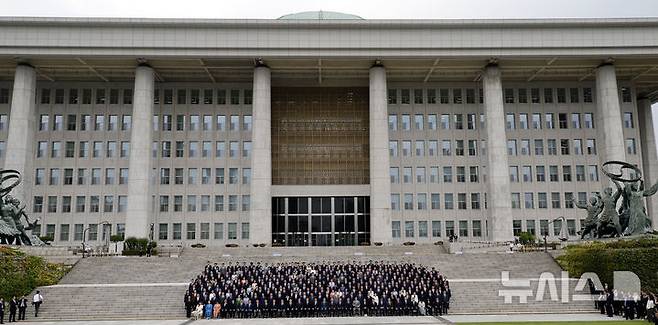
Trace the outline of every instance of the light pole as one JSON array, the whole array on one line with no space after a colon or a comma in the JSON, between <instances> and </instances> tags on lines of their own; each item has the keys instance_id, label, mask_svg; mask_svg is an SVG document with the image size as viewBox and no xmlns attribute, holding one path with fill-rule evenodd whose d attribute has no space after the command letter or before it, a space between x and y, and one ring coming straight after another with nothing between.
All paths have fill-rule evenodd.
<instances>
[{"instance_id":1,"label":"light pole","mask_svg":"<svg viewBox=\"0 0 658 325\"><path fill-rule=\"evenodd\" d=\"M110 221L102 221L99 225L101 226L104 245L104 246L107 250L109 255L109 235L111 234L111 230L110 229L110 234L107 233L105 225L110 225L111 227L111 223L108 222ZM101 251L101 255L102 257L102 253Z\"/></svg>"},{"instance_id":2,"label":"light pole","mask_svg":"<svg viewBox=\"0 0 658 325\"><path fill-rule=\"evenodd\" d=\"M83 230L83 235L82 250L82 258L85 258L86 250L86 235L88 230L89 232L90 228L91 227L88 227Z\"/></svg>"},{"instance_id":3,"label":"light pole","mask_svg":"<svg viewBox=\"0 0 658 325\"><path fill-rule=\"evenodd\" d=\"M563 222L565 222L564 217L562 216L557 218L556 218L548 222L547 226L550 230L550 225L554 223L555 221L560 220ZM543 237L544 237L544 251L546 252L548 251L547 246L547 240L548 228ZM565 225L561 224L561 228Z\"/></svg>"}]
</instances>

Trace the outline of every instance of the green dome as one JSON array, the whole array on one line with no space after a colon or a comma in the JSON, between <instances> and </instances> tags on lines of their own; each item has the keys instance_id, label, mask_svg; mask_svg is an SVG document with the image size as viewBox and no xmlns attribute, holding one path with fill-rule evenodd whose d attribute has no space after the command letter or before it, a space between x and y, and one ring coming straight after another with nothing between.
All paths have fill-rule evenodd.
<instances>
[{"instance_id":1,"label":"green dome","mask_svg":"<svg viewBox=\"0 0 658 325\"><path fill-rule=\"evenodd\" d=\"M278 19L283 20L362 20L365 18L355 15L337 12L327 11L308 11L306 12L302 12L285 15L278 18Z\"/></svg>"}]
</instances>

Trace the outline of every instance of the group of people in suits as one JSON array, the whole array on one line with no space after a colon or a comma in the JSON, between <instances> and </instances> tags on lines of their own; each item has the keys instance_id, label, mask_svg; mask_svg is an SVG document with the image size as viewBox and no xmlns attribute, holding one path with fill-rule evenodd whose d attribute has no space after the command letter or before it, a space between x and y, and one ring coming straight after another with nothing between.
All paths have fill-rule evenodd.
<instances>
[{"instance_id":1,"label":"group of people in suits","mask_svg":"<svg viewBox=\"0 0 658 325\"><path fill-rule=\"evenodd\" d=\"M18 298L14 295L11 300L7 303L5 302L4 298L0 297L0 324L4 324L5 311L8 307L8 322L15 322L26 319L26 313L29 303L28 299L24 296ZM38 289L33 297L32 304L35 309L35 317L38 317L39 308L43 301L43 297ZM18 313L18 320L16 317Z\"/></svg>"},{"instance_id":2,"label":"group of people in suits","mask_svg":"<svg viewBox=\"0 0 658 325\"><path fill-rule=\"evenodd\" d=\"M191 281L185 293L184 302L187 317L200 318L251 318L344 316L433 315L442 315L447 313L450 306L451 291L448 280L438 270L413 263L368 262L331 262L309 263L303 262L259 263L208 263L201 274Z\"/></svg>"},{"instance_id":3,"label":"group of people in suits","mask_svg":"<svg viewBox=\"0 0 658 325\"><path fill-rule=\"evenodd\" d=\"M623 317L627 320L644 319L651 323L658 325L658 309L657 311L658 296L654 294L645 292L637 293L626 293L609 287L605 284L603 290L596 290L592 282L588 281L592 295L599 295L595 302L595 308L599 310L601 314L607 315L608 317L619 316Z\"/></svg>"}]
</instances>

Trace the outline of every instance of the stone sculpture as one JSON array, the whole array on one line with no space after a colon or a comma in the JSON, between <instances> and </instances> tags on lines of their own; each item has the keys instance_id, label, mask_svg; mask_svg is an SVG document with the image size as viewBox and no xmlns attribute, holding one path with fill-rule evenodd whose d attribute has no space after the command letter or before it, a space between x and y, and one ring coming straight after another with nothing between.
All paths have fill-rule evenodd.
<instances>
[{"instance_id":1,"label":"stone sculpture","mask_svg":"<svg viewBox=\"0 0 658 325\"><path fill-rule=\"evenodd\" d=\"M0 169L0 244L30 245L43 245L43 242L38 238L28 233L28 231L33 229L37 226L39 219L30 222L28 215L25 212L25 206L20 206L20 201L9 194L13 188L20 184L21 180L20 173L14 170L6 170ZM25 219L27 225L24 225L22 219ZM4 184L12 180L10 184L6 185Z\"/></svg>"}]
</instances>

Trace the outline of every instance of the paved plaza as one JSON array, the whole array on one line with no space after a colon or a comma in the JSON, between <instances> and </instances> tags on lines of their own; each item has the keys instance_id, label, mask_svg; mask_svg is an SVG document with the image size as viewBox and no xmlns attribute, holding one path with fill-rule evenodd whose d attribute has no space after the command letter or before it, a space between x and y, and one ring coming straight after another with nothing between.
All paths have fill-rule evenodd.
<instances>
[{"instance_id":1,"label":"paved plaza","mask_svg":"<svg viewBox=\"0 0 658 325\"><path fill-rule=\"evenodd\" d=\"M599 314L516 314L512 315L462 315L446 316L438 318L428 316L422 317L338 317L316 318L288 318L266 319L228 319L207 321L203 320L194 321L190 320L126 320L104 321L60 321L38 322L22 322L22 324L47 325L58 325L62 324L73 325L174 325L213 323L214 324L249 325L270 325L274 322L279 325L305 325L342 324L359 325L382 324L403 324L407 325L428 324L443 324L473 322L533 322L537 321L544 322L603 321L610 321L621 320L617 318L609 318Z\"/></svg>"}]
</instances>

